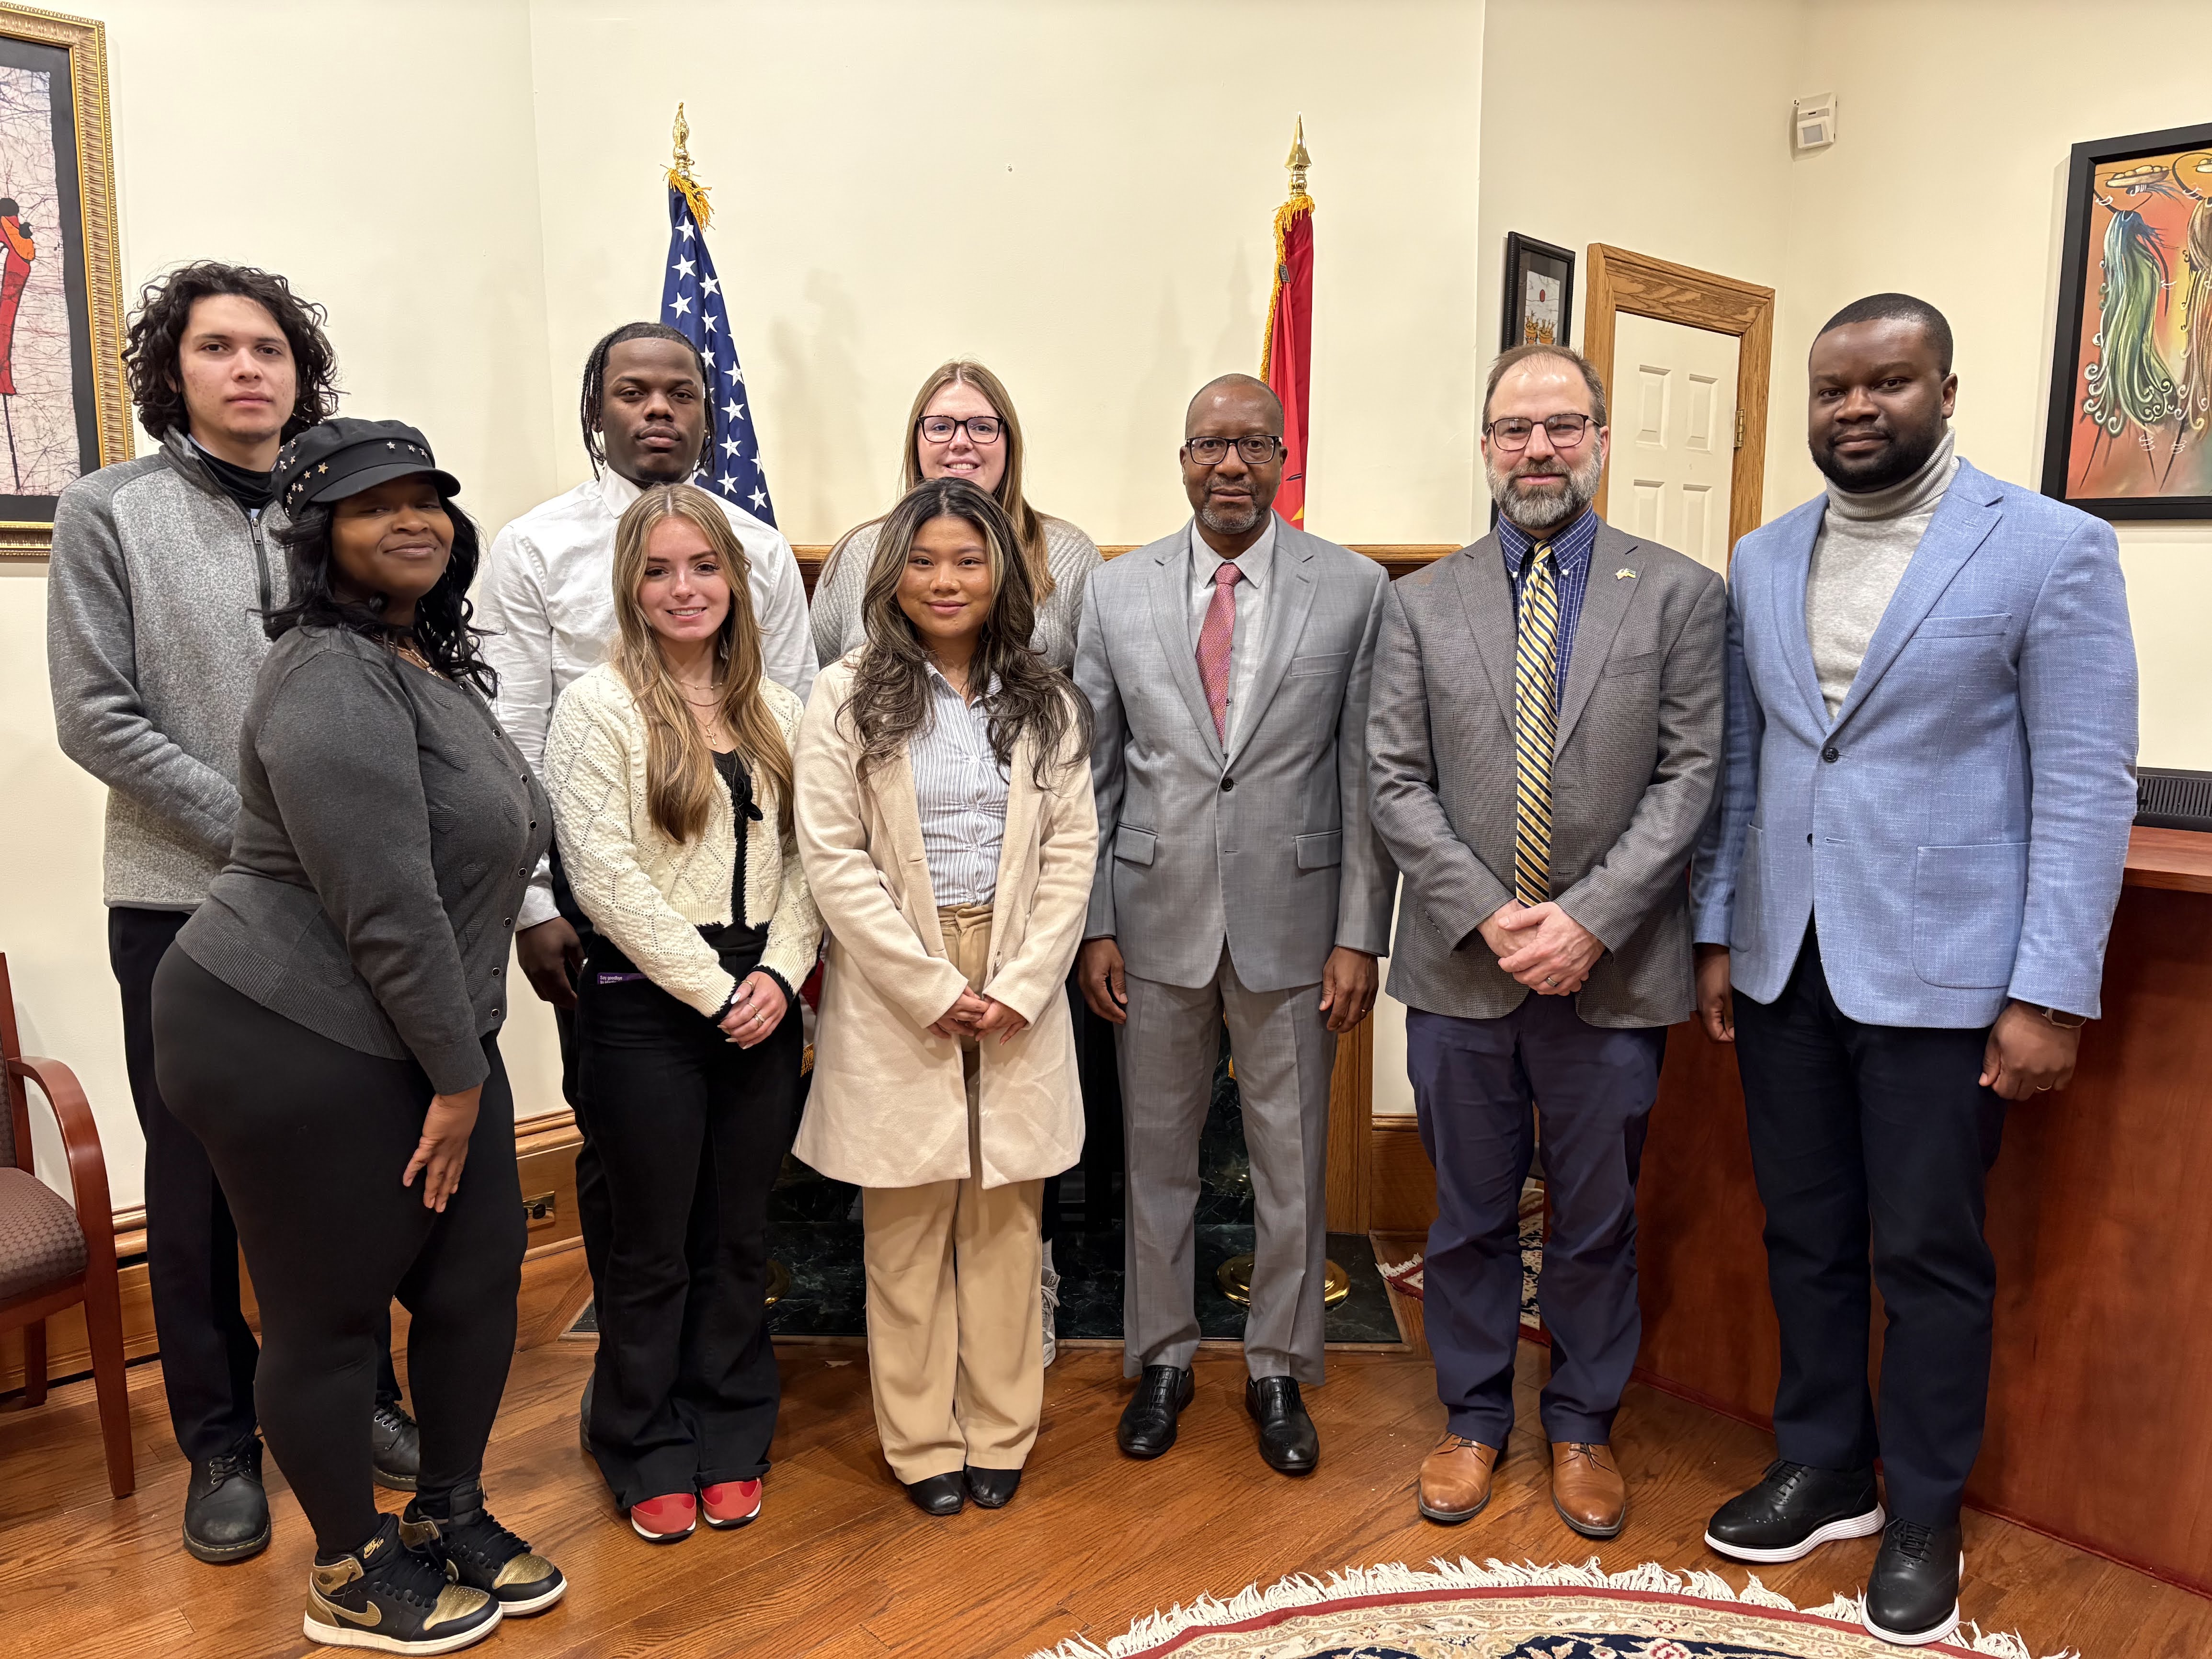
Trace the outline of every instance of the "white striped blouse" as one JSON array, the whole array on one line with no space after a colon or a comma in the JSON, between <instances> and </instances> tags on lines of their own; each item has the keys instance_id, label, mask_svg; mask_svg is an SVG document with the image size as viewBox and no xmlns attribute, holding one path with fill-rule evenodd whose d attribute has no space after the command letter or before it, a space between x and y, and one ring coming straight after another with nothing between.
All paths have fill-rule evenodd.
<instances>
[{"instance_id":1,"label":"white striped blouse","mask_svg":"<svg viewBox=\"0 0 2212 1659\"><path fill-rule=\"evenodd\" d=\"M923 842L937 903L941 908L990 903L994 898L1007 811L1008 774L992 751L985 696L969 704L932 663L927 669L932 719L909 738L909 762L914 778Z\"/></svg>"}]
</instances>

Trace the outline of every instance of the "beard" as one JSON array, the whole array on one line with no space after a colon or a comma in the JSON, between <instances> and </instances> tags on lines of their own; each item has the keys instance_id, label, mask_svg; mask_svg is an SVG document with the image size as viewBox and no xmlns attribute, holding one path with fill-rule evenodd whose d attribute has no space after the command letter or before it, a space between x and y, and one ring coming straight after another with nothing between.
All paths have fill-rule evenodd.
<instances>
[{"instance_id":1,"label":"beard","mask_svg":"<svg viewBox=\"0 0 2212 1659\"><path fill-rule=\"evenodd\" d=\"M1243 535L1261 522L1262 515L1269 509L1249 497L1242 507L1215 505L1210 495L1197 510L1197 517L1201 525L1218 534L1232 537Z\"/></svg>"},{"instance_id":2,"label":"beard","mask_svg":"<svg viewBox=\"0 0 2212 1659\"><path fill-rule=\"evenodd\" d=\"M1502 469L1493 458L1485 457L1485 469L1490 491L1502 515L1520 529L1533 535L1542 535L1575 520L1594 500L1604 462L1594 442L1587 457L1570 466L1555 455L1533 459L1524 455ZM1537 477L1564 477L1565 487L1555 494L1526 488L1520 481Z\"/></svg>"},{"instance_id":3,"label":"beard","mask_svg":"<svg viewBox=\"0 0 2212 1659\"><path fill-rule=\"evenodd\" d=\"M1890 444L1865 457L1850 458L1837 455L1832 446L1837 434L1831 434L1827 444L1810 446L1811 457L1817 467L1838 489L1850 494L1870 494L1889 489L1911 477L1925 465L1942 443L1947 426L1940 416L1922 429L1899 431L1884 421L1873 428L1890 435ZM1861 426L1852 430L1863 433L1867 428Z\"/></svg>"}]
</instances>

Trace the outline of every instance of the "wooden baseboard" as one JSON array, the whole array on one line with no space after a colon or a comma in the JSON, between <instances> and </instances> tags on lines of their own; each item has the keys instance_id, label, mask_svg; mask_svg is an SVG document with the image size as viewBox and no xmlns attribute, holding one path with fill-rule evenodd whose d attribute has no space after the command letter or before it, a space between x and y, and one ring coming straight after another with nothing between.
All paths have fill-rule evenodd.
<instances>
[{"instance_id":1,"label":"wooden baseboard","mask_svg":"<svg viewBox=\"0 0 2212 1659\"><path fill-rule=\"evenodd\" d=\"M576 1213L574 1163L580 1136L566 1109L517 1125L517 1157L524 1202L550 1198L542 1218L532 1218L527 1240L529 1255L536 1257L572 1246L580 1238ZM118 1234L118 1285L126 1363L158 1353L140 1209L131 1217L140 1224L130 1232ZM90 1373L90 1349L82 1304L46 1321L48 1380L53 1382ZM24 1386L22 1337L20 1330L0 1334L0 1394L13 1393ZM241 1301L251 1318L258 1310L250 1279L240 1260Z\"/></svg>"},{"instance_id":2,"label":"wooden baseboard","mask_svg":"<svg viewBox=\"0 0 2212 1659\"><path fill-rule=\"evenodd\" d=\"M1425 1234L1437 1212L1434 1172L1413 1119L1395 1116L1373 1119L1370 1139L1372 1152L1370 1179L1371 1230L1376 1233Z\"/></svg>"}]
</instances>

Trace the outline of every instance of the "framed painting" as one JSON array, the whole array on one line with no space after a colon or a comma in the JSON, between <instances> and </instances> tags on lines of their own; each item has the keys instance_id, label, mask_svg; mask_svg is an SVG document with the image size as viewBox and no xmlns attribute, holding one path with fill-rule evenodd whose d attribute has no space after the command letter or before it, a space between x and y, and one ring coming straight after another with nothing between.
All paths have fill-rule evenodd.
<instances>
[{"instance_id":1,"label":"framed painting","mask_svg":"<svg viewBox=\"0 0 2212 1659\"><path fill-rule=\"evenodd\" d=\"M0 556L43 558L50 549L56 498L71 480L131 454L131 422L120 372L121 317L103 27L96 21L0 3Z\"/></svg>"},{"instance_id":2,"label":"framed painting","mask_svg":"<svg viewBox=\"0 0 2212 1659\"><path fill-rule=\"evenodd\" d=\"M2212 518L2212 124L2077 144L2072 149L2042 492L2108 520Z\"/></svg>"},{"instance_id":3,"label":"framed painting","mask_svg":"<svg viewBox=\"0 0 2212 1659\"><path fill-rule=\"evenodd\" d=\"M1571 251L1510 232L1506 238L1505 271L1500 350L1526 344L1567 344L1570 341L1572 317L1575 256Z\"/></svg>"}]
</instances>

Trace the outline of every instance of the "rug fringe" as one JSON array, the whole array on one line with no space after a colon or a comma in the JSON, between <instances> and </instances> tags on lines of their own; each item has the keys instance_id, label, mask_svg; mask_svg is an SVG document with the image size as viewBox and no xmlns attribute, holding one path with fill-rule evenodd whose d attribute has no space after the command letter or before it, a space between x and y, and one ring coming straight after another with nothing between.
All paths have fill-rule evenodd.
<instances>
[{"instance_id":1,"label":"rug fringe","mask_svg":"<svg viewBox=\"0 0 2212 1659\"><path fill-rule=\"evenodd\" d=\"M1140 1618L1103 1647L1080 1634L1030 1655L1030 1659L1133 1659L1192 1628L1237 1623L1269 1613L1366 1596L1462 1589L1472 1590L1550 1587L1647 1592L1797 1613L1795 1603L1765 1587L1753 1573L1739 1591L1717 1573L1704 1570L1677 1573L1654 1561L1609 1575L1595 1555L1582 1564L1510 1564L1492 1557L1479 1566L1473 1559L1432 1558L1426 1571L1396 1563L1335 1570L1323 1580L1304 1573L1289 1575L1264 1589L1252 1583L1225 1601L1210 1595ZM2017 1634L1984 1632L1972 1623L1963 1626L1955 1643L1990 1659L2036 1659ZM1808 1614L1857 1627L1862 1607L1857 1597L1840 1594ZM2045 1659L2081 1659L2078 1652L2067 1649Z\"/></svg>"}]
</instances>

